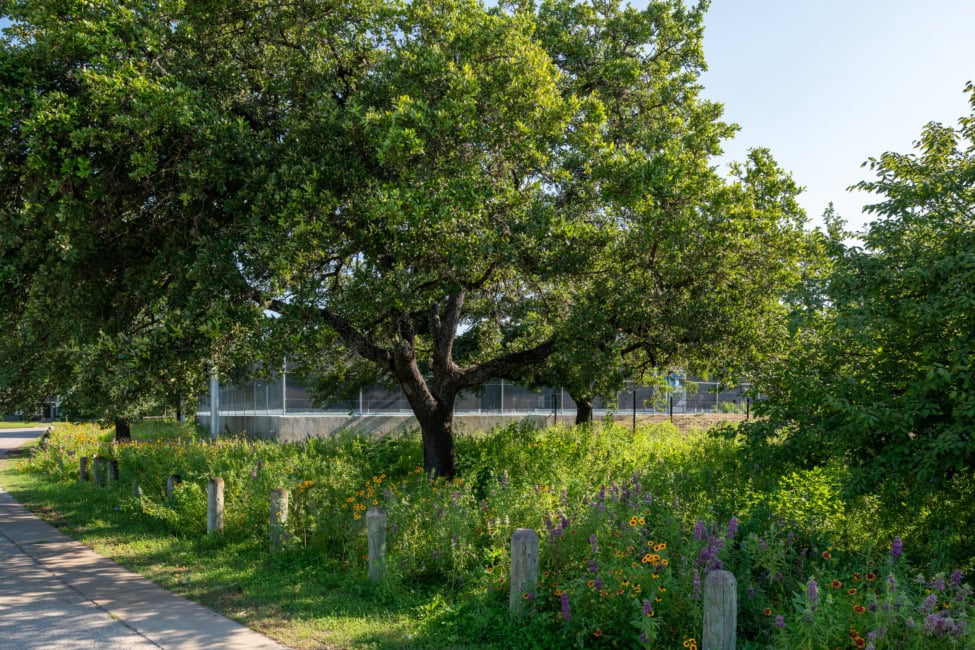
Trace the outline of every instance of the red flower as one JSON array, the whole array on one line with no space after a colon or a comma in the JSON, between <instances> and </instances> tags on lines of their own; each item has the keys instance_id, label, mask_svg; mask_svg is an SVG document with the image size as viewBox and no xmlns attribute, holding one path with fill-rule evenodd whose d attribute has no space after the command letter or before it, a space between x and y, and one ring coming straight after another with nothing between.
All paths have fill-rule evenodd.
<instances>
[{"instance_id":1,"label":"red flower","mask_svg":"<svg viewBox=\"0 0 975 650\"><path fill-rule=\"evenodd\" d=\"M859 572L855 572L853 575L853 580L857 581L861 580L862 574Z\"/></svg>"},{"instance_id":2,"label":"red flower","mask_svg":"<svg viewBox=\"0 0 975 650\"><path fill-rule=\"evenodd\" d=\"M768 617L769 616L771 616L772 612L771 608L766 608L763 610L763 614Z\"/></svg>"},{"instance_id":3,"label":"red flower","mask_svg":"<svg viewBox=\"0 0 975 650\"><path fill-rule=\"evenodd\" d=\"M876 575L874 573L870 572L866 574L866 578L868 581L872 581L876 579Z\"/></svg>"},{"instance_id":4,"label":"red flower","mask_svg":"<svg viewBox=\"0 0 975 650\"><path fill-rule=\"evenodd\" d=\"M831 554L828 552L830 551L823 551L822 553L822 557L824 560L828 560L831 559Z\"/></svg>"},{"instance_id":5,"label":"red flower","mask_svg":"<svg viewBox=\"0 0 975 650\"><path fill-rule=\"evenodd\" d=\"M593 634L595 636L593 637L599 638L602 636L602 632L600 629L596 629Z\"/></svg>"},{"instance_id":6,"label":"red flower","mask_svg":"<svg viewBox=\"0 0 975 650\"><path fill-rule=\"evenodd\" d=\"M866 611L864 607L860 605L856 605L855 607L854 605L854 612L858 614L862 614Z\"/></svg>"},{"instance_id":7,"label":"red flower","mask_svg":"<svg viewBox=\"0 0 975 650\"><path fill-rule=\"evenodd\" d=\"M866 642L863 638L859 637L858 638L854 640L854 642L857 648L864 648L866 644Z\"/></svg>"},{"instance_id":8,"label":"red flower","mask_svg":"<svg viewBox=\"0 0 975 650\"><path fill-rule=\"evenodd\" d=\"M857 589L855 588L851 588L848 590L848 594L850 595L854 595L857 593Z\"/></svg>"},{"instance_id":9,"label":"red flower","mask_svg":"<svg viewBox=\"0 0 975 650\"><path fill-rule=\"evenodd\" d=\"M835 589L838 589L842 587L842 582L837 579L835 579L831 582L831 586Z\"/></svg>"}]
</instances>

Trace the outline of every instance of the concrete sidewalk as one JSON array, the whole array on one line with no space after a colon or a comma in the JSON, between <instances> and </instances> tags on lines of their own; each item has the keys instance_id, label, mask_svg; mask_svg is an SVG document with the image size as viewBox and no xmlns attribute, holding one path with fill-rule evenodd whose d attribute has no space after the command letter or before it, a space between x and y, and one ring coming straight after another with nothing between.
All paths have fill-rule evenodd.
<instances>
[{"instance_id":1,"label":"concrete sidewalk","mask_svg":"<svg viewBox=\"0 0 975 650\"><path fill-rule=\"evenodd\" d=\"M92 551L36 517L0 488L0 648L207 648L287 650L283 646L202 606L169 592ZM0 454L17 445L17 436L38 437L44 430L21 431L0 430Z\"/></svg>"}]
</instances>

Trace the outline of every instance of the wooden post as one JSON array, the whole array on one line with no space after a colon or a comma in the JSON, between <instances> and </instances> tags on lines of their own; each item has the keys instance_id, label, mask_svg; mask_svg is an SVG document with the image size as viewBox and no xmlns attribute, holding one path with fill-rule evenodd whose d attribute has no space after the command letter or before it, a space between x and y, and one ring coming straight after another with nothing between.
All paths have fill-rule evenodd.
<instances>
[{"instance_id":1,"label":"wooden post","mask_svg":"<svg viewBox=\"0 0 975 650\"><path fill-rule=\"evenodd\" d=\"M737 590L735 575L726 571L712 571L706 577L703 596L704 615L702 641L702 650L735 650L736 644Z\"/></svg>"},{"instance_id":2,"label":"wooden post","mask_svg":"<svg viewBox=\"0 0 975 650\"><path fill-rule=\"evenodd\" d=\"M512 534L510 557L511 555L509 610L510 614L514 616L524 615L530 611L530 604L529 600L533 595L538 583L539 565L539 541L535 530L519 528Z\"/></svg>"},{"instance_id":3,"label":"wooden post","mask_svg":"<svg viewBox=\"0 0 975 650\"><path fill-rule=\"evenodd\" d=\"M224 528L224 479L217 477L209 478L208 487L207 534L214 534L223 532Z\"/></svg>"},{"instance_id":4,"label":"wooden post","mask_svg":"<svg viewBox=\"0 0 975 650\"><path fill-rule=\"evenodd\" d=\"M107 468L107 480L109 484L113 483L118 481L119 475L119 464L117 460L113 459L108 461Z\"/></svg>"},{"instance_id":5,"label":"wooden post","mask_svg":"<svg viewBox=\"0 0 975 650\"><path fill-rule=\"evenodd\" d=\"M369 581L376 583L381 580L385 571L387 515L383 510L377 507L370 507L366 514L366 522L368 549Z\"/></svg>"},{"instance_id":6,"label":"wooden post","mask_svg":"<svg viewBox=\"0 0 975 650\"><path fill-rule=\"evenodd\" d=\"M140 498L144 495L141 488L136 480L132 480L132 497Z\"/></svg>"},{"instance_id":7,"label":"wooden post","mask_svg":"<svg viewBox=\"0 0 975 650\"><path fill-rule=\"evenodd\" d=\"M101 487L105 486L107 477L107 459L97 455L94 460L93 476L96 487Z\"/></svg>"},{"instance_id":8,"label":"wooden post","mask_svg":"<svg viewBox=\"0 0 975 650\"><path fill-rule=\"evenodd\" d=\"M173 493L175 489L181 482L181 478L178 474L174 474L169 476L167 480L166 493L167 500L171 499Z\"/></svg>"},{"instance_id":9,"label":"wooden post","mask_svg":"<svg viewBox=\"0 0 975 650\"><path fill-rule=\"evenodd\" d=\"M270 497L270 522L269 533L272 551L279 550L284 540L288 515L288 491L282 487L271 490Z\"/></svg>"},{"instance_id":10,"label":"wooden post","mask_svg":"<svg viewBox=\"0 0 975 650\"><path fill-rule=\"evenodd\" d=\"M80 482L87 482L89 479L89 458L83 455L80 459L80 473L79 478Z\"/></svg>"}]
</instances>

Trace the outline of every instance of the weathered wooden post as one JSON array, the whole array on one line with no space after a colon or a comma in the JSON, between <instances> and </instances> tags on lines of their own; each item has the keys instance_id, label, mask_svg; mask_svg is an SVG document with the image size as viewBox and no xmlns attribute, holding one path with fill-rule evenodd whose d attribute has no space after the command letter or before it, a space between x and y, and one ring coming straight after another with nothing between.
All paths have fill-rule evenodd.
<instances>
[{"instance_id":1,"label":"weathered wooden post","mask_svg":"<svg viewBox=\"0 0 975 650\"><path fill-rule=\"evenodd\" d=\"M224 531L224 479L217 477L209 478L208 487L207 534L215 534Z\"/></svg>"},{"instance_id":2,"label":"weathered wooden post","mask_svg":"<svg viewBox=\"0 0 975 650\"><path fill-rule=\"evenodd\" d=\"M524 615L530 611L530 604L528 599L532 597L538 584L539 564L539 541L535 530L519 528L512 534L510 557L511 555L509 610L510 614L514 616Z\"/></svg>"},{"instance_id":3,"label":"weathered wooden post","mask_svg":"<svg viewBox=\"0 0 975 650\"><path fill-rule=\"evenodd\" d=\"M108 464L106 458L97 455L94 460L93 476L96 487L105 487L107 476L107 468Z\"/></svg>"},{"instance_id":4,"label":"weathered wooden post","mask_svg":"<svg viewBox=\"0 0 975 650\"><path fill-rule=\"evenodd\" d=\"M703 595L704 618L702 640L702 650L736 650L737 586L735 576L727 571L712 571L706 577Z\"/></svg>"},{"instance_id":5,"label":"weathered wooden post","mask_svg":"<svg viewBox=\"0 0 975 650\"><path fill-rule=\"evenodd\" d=\"M89 458L86 456L82 456L80 459L80 482L87 482L89 479Z\"/></svg>"},{"instance_id":6,"label":"weathered wooden post","mask_svg":"<svg viewBox=\"0 0 975 650\"><path fill-rule=\"evenodd\" d=\"M377 507L372 507L367 511L366 520L368 551L369 581L376 583L381 580L385 571L387 515L383 510Z\"/></svg>"},{"instance_id":7,"label":"weathered wooden post","mask_svg":"<svg viewBox=\"0 0 975 650\"><path fill-rule=\"evenodd\" d=\"M166 493L167 500L171 499L176 487L181 483L181 478L179 474L174 474L169 476L167 480Z\"/></svg>"},{"instance_id":8,"label":"weathered wooden post","mask_svg":"<svg viewBox=\"0 0 975 650\"><path fill-rule=\"evenodd\" d=\"M107 482L110 484L118 481L119 475L119 464L116 459L108 460L107 467Z\"/></svg>"},{"instance_id":9,"label":"weathered wooden post","mask_svg":"<svg viewBox=\"0 0 975 650\"><path fill-rule=\"evenodd\" d=\"M270 522L269 533L272 551L279 550L284 540L288 515L288 491L283 488L276 488L271 491L270 496Z\"/></svg>"}]
</instances>

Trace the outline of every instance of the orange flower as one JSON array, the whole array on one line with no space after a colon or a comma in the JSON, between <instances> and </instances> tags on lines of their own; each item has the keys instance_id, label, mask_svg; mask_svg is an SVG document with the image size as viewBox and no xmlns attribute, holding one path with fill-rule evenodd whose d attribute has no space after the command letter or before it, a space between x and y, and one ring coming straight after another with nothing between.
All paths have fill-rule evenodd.
<instances>
[{"instance_id":1,"label":"orange flower","mask_svg":"<svg viewBox=\"0 0 975 650\"><path fill-rule=\"evenodd\" d=\"M864 607L860 605L857 605L853 608L855 613L860 614L864 613L866 611Z\"/></svg>"},{"instance_id":2,"label":"orange flower","mask_svg":"<svg viewBox=\"0 0 975 650\"><path fill-rule=\"evenodd\" d=\"M822 557L824 560L828 560L831 559L831 554L828 552L830 551L823 551L822 553Z\"/></svg>"},{"instance_id":3,"label":"orange flower","mask_svg":"<svg viewBox=\"0 0 975 650\"><path fill-rule=\"evenodd\" d=\"M769 616L771 616L772 612L771 608L766 607L768 608L763 609L763 614L768 617Z\"/></svg>"},{"instance_id":4,"label":"orange flower","mask_svg":"<svg viewBox=\"0 0 975 650\"><path fill-rule=\"evenodd\" d=\"M852 588L848 589L848 594L850 595L854 595L857 593L857 589L855 588Z\"/></svg>"},{"instance_id":5,"label":"orange flower","mask_svg":"<svg viewBox=\"0 0 975 650\"><path fill-rule=\"evenodd\" d=\"M866 575L866 579L869 581L873 581L876 579L876 575L872 572L868 572Z\"/></svg>"},{"instance_id":6,"label":"orange flower","mask_svg":"<svg viewBox=\"0 0 975 650\"><path fill-rule=\"evenodd\" d=\"M831 586L835 589L839 589L843 586L841 581L835 579L831 582Z\"/></svg>"},{"instance_id":7,"label":"orange flower","mask_svg":"<svg viewBox=\"0 0 975 650\"><path fill-rule=\"evenodd\" d=\"M595 636L593 637L600 638L602 635L602 633L600 629L596 629L593 634Z\"/></svg>"}]
</instances>

